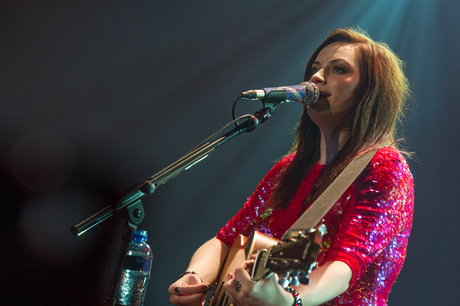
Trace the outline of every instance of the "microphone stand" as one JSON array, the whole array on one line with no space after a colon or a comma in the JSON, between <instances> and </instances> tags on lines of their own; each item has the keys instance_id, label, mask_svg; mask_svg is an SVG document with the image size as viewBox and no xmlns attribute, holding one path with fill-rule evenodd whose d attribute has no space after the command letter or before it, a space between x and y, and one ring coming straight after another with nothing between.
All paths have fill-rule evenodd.
<instances>
[{"instance_id":1,"label":"microphone stand","mask_svg":"<svg viewBox=\"0 0 460 306\"><path fill-rule=\"evenodd\" d=\"M108 250L107 257L101 289L101 296L103 301L103 305L114 305L115 301L115 292L118 281L121 275L122 267L128 246L132 239L133 234L139 224L144 220L145 212L141 200L148 195L153 194L156 188L178 175L183 171L187 170L204 159L218 147L240 134L253 131L259 123L264 122L270 118L274 112L274 110L279 103L264 103L264 108L256 112L254 116L250 115L245 115L231 122L205 140L181 158L144 181L137 184L126 191L118 202L105 207L81 221L71 226L69 231L76 236L80 236L90 229L113 216L118 217L116 218L110 246ZM218 136L233 123L237 126L232 130L220 137ZM244 123L238 125L238 120L249 117ZM113 271L111 267L116 267Z\"/></svg>"}]
</instances>

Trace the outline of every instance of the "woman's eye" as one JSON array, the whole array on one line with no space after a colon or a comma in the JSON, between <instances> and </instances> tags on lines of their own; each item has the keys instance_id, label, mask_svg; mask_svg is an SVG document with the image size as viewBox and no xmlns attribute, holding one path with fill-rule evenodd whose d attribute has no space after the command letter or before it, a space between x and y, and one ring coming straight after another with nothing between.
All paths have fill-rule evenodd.
<instances>
[{"instance_id":1,"label":"woman's eye","mask_svg":"<svg viewBox=\"0 0 460 306\"><path fill-rule=\"evenodd\" d=\"M341 74L343 74L347 72L346 69L340 66L334 66L332 70L333 70L333 72Z\"/></svg>"}]
</instances>

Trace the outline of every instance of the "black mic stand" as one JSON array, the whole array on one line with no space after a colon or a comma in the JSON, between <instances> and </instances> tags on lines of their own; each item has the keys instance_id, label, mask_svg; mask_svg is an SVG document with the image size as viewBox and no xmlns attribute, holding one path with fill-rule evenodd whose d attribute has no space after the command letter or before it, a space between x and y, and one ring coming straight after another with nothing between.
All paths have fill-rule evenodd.
<instances>
[{"instance_id":1,"label":"black mic stand","mask_svg":"<svg viewBox=\"0 0 460 306\"><path fill-rule=\"evenodd\" d=\"M129 189L117 203L109 205L76 224L71 226L71 233L78 237L93 227L115 215L116 217L111 242L107 255L107 259L101 289L102 305L114 305L115 301L115 292L118 281L121 275L124 259L128 246L132 239L133 234L137 227L143 220L145 216L145 212L141 200L148 195L153 194L156 188L182 172L190 168L204 159L218 147L240 134L254 130L258 124L266 121L271 117L278 103L264 103L264 108L256 112L254 116L250 115L245 115L231 122L201 143L177 161L155 174L147 180L140 183ZM234 129L220 137L221 132L233 123L237 124ZM244 123L240 124L236 121L246 117L250 117Z\"/></svg>"}]
</instances>

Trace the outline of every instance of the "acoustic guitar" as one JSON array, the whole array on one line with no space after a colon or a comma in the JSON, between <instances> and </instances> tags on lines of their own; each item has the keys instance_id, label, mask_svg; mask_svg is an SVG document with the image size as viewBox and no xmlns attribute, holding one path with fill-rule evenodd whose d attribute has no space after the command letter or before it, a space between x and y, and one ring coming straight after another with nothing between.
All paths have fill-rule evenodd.
<instances>
[{"instance_id":1,"label":"acoustic guitar","mask_svg":"<svg viewBox=\"0 0 460 306\"><path fill-rule=\"evenodd\" d=\"M216 288L208 302L207 306L230 306L234 304L222 288L229 272L233 272L245 260L249 260L251 255L255 255L255 263L251 272L251 278L255 281L270 277L274 273L283 274L280 278L280 283L285 289L290 285L297 286L301 283L308 284L308 276L316 264L317 255L322 243L322 238L326 230L323 224L317 229L311 229L304 231L291 230L285 233L282 239L279 240L259 232L255 232L248 238L242 235L237 238L230 249L219 276Z\"/></svg>"}]
</instances>

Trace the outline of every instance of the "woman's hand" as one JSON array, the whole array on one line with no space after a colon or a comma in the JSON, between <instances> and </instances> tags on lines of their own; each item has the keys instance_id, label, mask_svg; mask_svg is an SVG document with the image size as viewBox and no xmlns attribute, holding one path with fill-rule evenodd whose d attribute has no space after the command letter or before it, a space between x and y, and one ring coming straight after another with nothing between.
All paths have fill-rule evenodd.
<instances>
[{"instance_id":1,"label":"woman's hand","mask_svg":"<svg viewBox=\"0 0 460 306\"><path fill-rule=\"evenodd\" d=\"M294 301L293 296L282 288L278 283L278 278L276 274L274 274L270 277L256 282L252 280L247 270L252 268L254 261L252 260L243 262L241 266L235 270L234 274L230 273L227 280L224 284L223 287L229 297L239 306L252 306L261 305L272 306L292 305Z\"/></svg>"},{"instance_id":2,"label":"woman's hand","mask_svg":"<svg viewBox=\"0 0 460 306\"><path fill-rule=\"evenodd\" d=\"M187 269L188 272L169 287L168 291L170 295L170 302L177 305L184 306L199 306L203 305L207 293L210 287L209 283L214 283L218 275L218 274L228 252L228 248L225 244L215 237L214 237L202 245L195 253Z\"/></svg>"},{"instance_id":3,"label":"woman's hand","mask_svg":"<svg viewBox=\"0 0 460 306\"><path fill-rule=\"evenodd\" d=\"M200 306L204 305L206 294L209 288L209 285L205 283L202 283L201 279L195 274L186 274L174 283L169 287L168 292L170 295L170 302L176 305L183 306Z\"/></svg>"}]
</instances>

